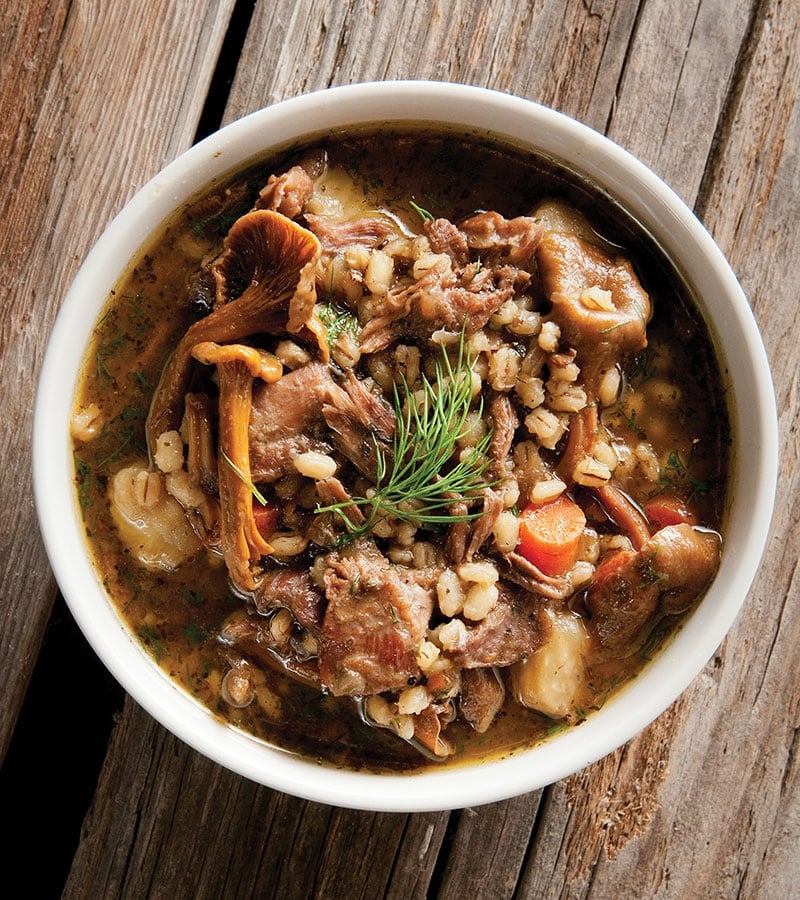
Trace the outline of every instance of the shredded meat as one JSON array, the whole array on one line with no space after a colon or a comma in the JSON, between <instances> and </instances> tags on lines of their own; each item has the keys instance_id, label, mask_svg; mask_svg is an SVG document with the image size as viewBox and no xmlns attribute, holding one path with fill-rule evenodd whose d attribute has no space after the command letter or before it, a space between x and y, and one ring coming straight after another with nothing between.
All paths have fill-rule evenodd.
<instances>
[{"instance_id":1,"label":"shredded meat","mask_svg":"<svg viewBox=\"0 0 800 900\"><path fill-rule=\"evenodd\" d=\"M338 478L331 476L316 482L316 491L322 505L326 506L341 503L349 504L344 512L354 525L361 525L364 521L364 516L359 507L352 503L352 497ZM316 536L316 530L312 524L311 534ZM335 540L336 535L332 534L331 541Z\"/></svg>"},{"instance_id":2,"label":"shredded meat","mask_svg":"<svg viewBox=\"0 0 800 900\"><path fill-rule=\"evenodd\" d=\"M373 217L348 220L335 219L331 217L308 214L305 218L308 228L315 234L324 250L328 252L341 251L356 244L372 248L381 246L396 229L394 223L386 217Z\"/></svg>"},{"instance_id":3,"label":"shredded meat","mask_svg":"<svg viewBox=\"0 0 800 900\"><path fill-rule=\"evenodd\" d=\"M323 406L322 413L326 423L333 433L333 440L340 452L350 460L362 474L375 481L377 474L377 451L390 452L396 425L395 414L385 401L370 392L351 371L343 384L343 388L331 392L330 401Z\"/></svg>"},{"instance_id":4,"label":"shredded meat","mask_svg":"<svg viewBox=\"0 0 800 900\"><path fill-rule=\"evenodd\" d=\"M496 393L492 398L489 409L493 425L492 439L489 450L492 459L491 474L496 478L500 479L507 475L505 464L510 452L515 433L520 424L518 415L508 395L501 393Z\"/></svg>"},{"instance_id":5,"label":"shredded meat","mask_svg":"<svg viewBox=\"0 0 800 900\"><path fill-rule=\"evenodd\" d=\"M262 614L278 608L287 608L298 623L315 632L319 631L322 625L324 606L324 593L312 583L307 569L286 568L267 572L262 575L253 597L253 603L258 612Z\"/></svg>"},{"instance_id":6,"label":"shredded meat","mask_svg":"<svg viewBox=\"0 0 800 900\"><path fill-rule=\"evenodd\" d=\"M552 600L563 600L573 592L573 585L569 576L547 576L540 569L519 553L513 551L504 554L504 559L509 567L505 576L516 584L539 596Z\"/></svg>"},{"instance_id":7,"label":"shredded meat","mask_svg":"<svg viewBox=\"0 0 800 900\"><path fill-rule=\"evenodd\" d=\"M457 267L462 268L469 262L469 248L466 235L450 220L443 218L426 221L424 227L432 251L439 254L446 253Z\"/></svg>"},{"instance_id":8,"label":"shredded meat","mask_svg":"<svg viewBox=\"0 0 800 900\"><path fill-rule=\"evenodd\" d=\"M542 237L543 228L534 218L525 216L507 219L495 211L478 213L461 224L461 231L465 234L468 245L471 249L480 251L481 260L486 264L495 265L505 262L521 267L529 265Z\"/></svg>"},{"instance_id":9,"label":"shredded meat","mask_svg":"<svg viewBox=\"0 0 800 900\"><path fill-rule=\"evenodd\" d=\"M292 219L297 218L312 195L314 187L313 180L303 167L296 165L280 176L271 175L266 185L262 190L254 208L274 210Z\"/></svg>"},{"instance_id":10,"label":"shredded meat","mask_svg":"<svg viewBox=\"0 0 800 900\"><path fill-rule=\"evenodd\" d=\"M465 669L462 675L460 709L462 715L477 733L485 733L502 707L505 697L505 689L497 671L492 668Z\"/></svg>"},{"instance_id":11,"label":"shredded meat","mask_svg":"<svg viewBox=\"0 0 800 900\"><path fill-rule=\"evenodd\" d=\"M425 636L433 607L432 592L416 582L413 571L392 566L371 541L360 540L344 550L331 552L327 557L328 567L324 574L325 592L328 603L324 618L320 649L320 671L323 684L335 695L361 695L401 689L421 674L414 652Z\"/></svg>"},{"instance_id":12,"label":"shredded meat","mask_svg":"<svg viewBox=\"0 0 800 900\"><path fill-rule=\"evenodd\" d=\"M313 450L324 452L331 450L317 426L323 407L339 389L333 380L329 367L323 363L313 362L284 375L279 381L271 384L258 384L254 389L249 431L250 464L253 481L257 483L271 482L293 470L292 461L298 454Z\"/></svg>"},{"instance_id":13,"label":"shredded meat","mask_svg":"<svg viewBox=\"0 0 800 900\"><path fill-rule=\"evenodd\" d=\"M468 669L496 666L503 667L508 666L528 656L542 644L548 635L549 618L536 598L526 592L516 590L510 585L501 582L498 601L483 620L468 628L465 640L457 649L448 651L448 655L458 665Z\"/></svg>"},{"instance_id":14,"label":"shredded meat","mask_svg":"<svg viewBox=\"0 0 800 900\"><path fill-rule=\"evenodd\" d=\"M488 228L477 223L473 233L466 234L444 218L425 224L432 247L449 256L454 266L447 272L436 266L412 284L389 293L381 313L365 325L361 333L361 353L374 353L386 347L400 336L428 338L438 328L457 332L466 323L467 333L473 333L483 327L500 305L530 283L531 273L510 261L519 259L528 252L511 252L510 248L517 244L533 247L530 236L523 238L512 223L521 220L505 220L498 216L497 228L502 221L508 226L509 238L488 237ZM487 264L482 255L490 245L493 249L493 262Z\"/></svg>"},{"instance_id":15,"label":"shredded meat","mask_svg":"<svg viewBox=\"0 0 800 900\"><path fill-rule=\"evenodd\" d=\"M481 516L473 522L469 539L463 561L470 561L492 534L498 518L504 507L502 494L490 488L486 488L483 493L483 507Z\"/></svg>"}]
</instances>

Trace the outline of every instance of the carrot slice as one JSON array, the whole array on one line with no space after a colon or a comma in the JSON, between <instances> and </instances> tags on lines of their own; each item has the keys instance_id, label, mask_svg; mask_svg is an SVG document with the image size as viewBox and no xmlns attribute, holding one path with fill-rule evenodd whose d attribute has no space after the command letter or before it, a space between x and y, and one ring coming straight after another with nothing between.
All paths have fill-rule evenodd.
<instances>
[{"instance_id":1,"label":"carrot slice","mask_svg":"<svg viewBox=\"0 0 800 900\"><path fill-rule=\"evenodd\" d=\"M521 512L517 552L534 565L544 574L550 576L563 575L572 568L578 558L581 540L586 523L586 517L581 507L566 495L562 495L544 504L531 504Z\"/></svg>"},{"instance_id":2,"label":"carrot slice","mask_svg":"<svg viewBox=\"0 0 800 900\"><path fill-rule=\"evenodd\" d=\"M666 494L655 498L645 505L644 511L650 523L658 530L666 526L675 525L686 523L693 525L697 524L697 518L682 499L674 495Z\"/></svg>"}]
</instances>

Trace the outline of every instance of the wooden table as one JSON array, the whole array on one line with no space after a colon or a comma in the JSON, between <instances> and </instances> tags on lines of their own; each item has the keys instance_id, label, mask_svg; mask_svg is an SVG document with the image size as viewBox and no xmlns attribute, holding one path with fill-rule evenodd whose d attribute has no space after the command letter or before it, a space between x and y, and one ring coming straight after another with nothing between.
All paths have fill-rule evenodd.
<instances>
[{"instance_id":1,"label":"wooden table","mask_svg":"<svg viewBox=\"0 0 800 900\"><path fill-rule=\"evenodd\" d=\"M12 835L1 842L5 873L32 847L36 863L22 872L28 896L157 897L409 897L780 898L800 895L800 580L799 572L800 238L800 3L789 0L289 0L7 0L0 12L0 370L2 387L0 593L0 747L5 757L0 808ZM772 361L780 417L782 461L776 511L762 569L732 632L687 692L644 733L599 763L541 791L490 806L427 814L372 814L328 807L284 796L231 774L183 746L124 695L95 660L60 599L39 539L29 483L30 421L38 368L54 315L84 255L114 214L149 177L198 137L258 107L326 85L392 78L451 80L500 89L551 105L604 132L649 164L695 209L729 258L751 301Z\"/></svg>"}]
</instances>

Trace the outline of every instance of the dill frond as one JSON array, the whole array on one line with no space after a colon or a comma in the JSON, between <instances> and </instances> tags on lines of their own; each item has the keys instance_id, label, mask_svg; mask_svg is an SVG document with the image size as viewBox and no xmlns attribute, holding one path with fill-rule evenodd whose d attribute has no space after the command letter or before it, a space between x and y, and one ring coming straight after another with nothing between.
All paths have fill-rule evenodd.
<instances>
[{"instance_id":1,"label":"dill frond","mask_svg":"<svg viewBox=\"0 0 800 900\"><path fill-rule=\"evenodd\" d=\"M368 533L377 519L385 516L421 527L435 527L477 518L481 511L453 514L450 510L459 499L473 500L490 484L483 478L490 463L487 453L492 439L491 428L464 457L452 461L457 443L470 429L469 416L472 403L472 367L462 331L456 362L452 363L445 349L437 362L434 380L422 377L421 398L416 398L404 378L394 386L394 401L397 423L391 454L376 444L377 473L374 490L369 497L355 497L350 500L317 508L316 513L333 512L339 516L353 539ZM365 521L357 526L348 516L347 508L355 505L365 511ZM482 415L482 400L478 407L478 414Z\"/></svg>"}]
</instances>

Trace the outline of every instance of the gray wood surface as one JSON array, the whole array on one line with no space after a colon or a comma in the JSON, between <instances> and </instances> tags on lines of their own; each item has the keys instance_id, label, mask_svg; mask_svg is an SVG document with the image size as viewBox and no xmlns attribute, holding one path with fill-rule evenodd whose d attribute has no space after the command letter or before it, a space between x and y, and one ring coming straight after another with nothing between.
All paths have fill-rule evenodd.
<instances>
[{"instance_id":1,"label":"gray wood surface","mask_svg":"<svg viewBox=\"0 0 800 900\"><path fill-rule=\"evenodd\" d=\"M783 0L439 0L263 0L235 5L233 0L140 0L130 3L30 0L0 8L0 251L0 383L3 408L0 543L0 670L4 673L0 723L0 754L8 749L42 644L56 589L39 540L29 485L30 416L45 336L80 260L116 211L161 165L192 142L205 107L222 110L223 122L300 92L364 80L427 78L485 85L549 104L603 131L655 169L696 211L728 256L753 306L773 367L781 430L780 490L764 565L732 632L686 693L642 734L602 761L542 791L479 808L417 815L355 813L287 797L234 776L185 747L127 699L111 737L74 850L65 897L407 897L778 898L797 896L800 879L800 810L798 734L800 727L798 454L800 259L800 4ZM221 58L235 74L231 84L211 78Z\"/></svg>"}]
</instances>

